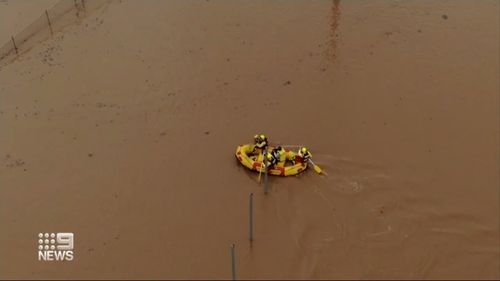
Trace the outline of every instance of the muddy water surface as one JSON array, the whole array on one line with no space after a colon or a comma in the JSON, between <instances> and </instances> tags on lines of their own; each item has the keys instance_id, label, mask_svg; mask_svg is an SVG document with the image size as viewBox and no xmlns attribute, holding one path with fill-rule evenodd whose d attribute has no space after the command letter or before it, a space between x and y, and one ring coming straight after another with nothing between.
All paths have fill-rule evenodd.
<instances>
[{"instance_id":1,"label":"muddy water surface","mask_svg":"<svg viewBox=\"0 0 500 281\"><path fill-rule=\"evenodd\" d=\"M13 35L15 35L27 27L34 21L40 18L43 14L45 10L50 9L53 5L57 3L57 0L29 1L31 0L0 0L0 46L9 41Z\"/></svg>"}]
</instances>

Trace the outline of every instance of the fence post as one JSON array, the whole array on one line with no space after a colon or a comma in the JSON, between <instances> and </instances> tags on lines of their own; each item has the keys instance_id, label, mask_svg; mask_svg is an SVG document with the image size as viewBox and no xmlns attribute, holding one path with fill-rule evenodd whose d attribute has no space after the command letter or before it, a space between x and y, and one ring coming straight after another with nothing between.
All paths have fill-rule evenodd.
<instances>
[{"instance_id":1,"label":"fence post","mask_svg":"<svg viewBox=\"0 0 500 281\"><path fill-rule=\"evenodd\" d=\"M231 244L231 264L232 276L232 280L236 280L236 274L235 257L235 243Z\"/></svg>"},{"instance_id":2,"label":"fence post","mask_svg":"<svg viewBox=\"0 0 500 281\"><path fill-rule=\"evenodd\" d=\"M251 244L253 241L253 193L250 193L249 200L249 238Z\"/></svg>"},{"instance_id":3,"label":"fence post","mask_svg":"<svg viewBox=\"0 0 500 281\"><path fill-rule=\"evenodd\" d=\"M50 28L51 35L53 35L53 32L50 20L49 15L47 10L45 10L45 12L49 28Z\"/></svg>"},{"instance_id":4,"label":"fence post","mask_svg":"<svg viewBox=\"0 0 500 281\"><path fill-rule=\"evenodd\" d=\"M17 47L13 36L11 36L11 38L16 54L17 56L18 54L18 48Z\"/></svg>"},{"instance_id":5,"label":"fence post","mask_svg":"<svg viewBox=\"0 0 500 281\"><path fill-rule=\"evenodd\" d=\"M76 16L79 17L79 8L77 2L77 0L74 0L74 4L76 12Z\"/></svg>"}]
</instances>

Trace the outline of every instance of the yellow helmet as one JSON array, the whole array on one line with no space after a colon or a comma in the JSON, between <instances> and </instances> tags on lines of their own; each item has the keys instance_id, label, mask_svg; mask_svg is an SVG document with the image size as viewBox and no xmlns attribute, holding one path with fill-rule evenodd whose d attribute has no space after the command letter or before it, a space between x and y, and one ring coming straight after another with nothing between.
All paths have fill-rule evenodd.
<instances>
[{"instance_id":1,"label":"yellow helmet","mask_svg":"<svg viewBox=\"0 0 500 281\"><path fill-rule=\"evenodd\" d=\"M263 134L258 134L254 136L254 140L257 147L261 148L265 148L263 147L267 146L267 137Z\"/></svg>"},{"instance_id":2,"label":"yellow helmet","mask_svg":"<svg viewBox=\"0 0 500 281\"><path fill-rule=\"evenodd\" d=\"M308 156L306 157L312 157L312 155L306 147L301 147L298 152L298 155L302 157Z\"/></svg>"},{"instance_id":3,"label":"yellow helmet","mask_svg":"<svg viewBox=\"0 0 500 281\"><path fill-rule=\"evenodd\" d=\"M254 140L267 140L266 136L263 134L258 134L254 135Z\"/></svg>"}]
</instances>

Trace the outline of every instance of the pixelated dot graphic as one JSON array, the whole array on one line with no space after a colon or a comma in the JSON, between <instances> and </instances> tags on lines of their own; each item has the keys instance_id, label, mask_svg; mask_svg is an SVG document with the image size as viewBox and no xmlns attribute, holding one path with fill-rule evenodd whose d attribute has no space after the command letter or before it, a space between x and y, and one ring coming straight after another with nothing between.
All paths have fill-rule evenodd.
<instances>
[{"instance_id":1,"label":"pixelated dot graphic","mask_svg":"<svg viewBox=\"0 0 500 281\"><path fill-rule=\"evenodd\" d=\"M55 250L55 246L53 245L51 245L50 248L51 250Z\"/></svg>"},{"instance_id":2,"label":"pixelated dot graphic","mask_svg":"<svg viewBox=\"0 0 500 281\"><path fill-rule=\"evenodd\" d=\"M39 233L38 236L39 238L43 238L43 233Z\"/></svg>"},{"instance_id":3,"label":"pixelated dot graphic","mask_svg":"<svg viewBox=\"0 0 500 281\"><path fill-rule=\"evenodd\" d=\"M39 244L43 244L44 241L41 239L39 239L38 242Z\"/></svg>"},{"instance_id":4,"label":"pixelated dot graphic","mask_svg":"<svg viewBox=\"0 0 500 281\"><path fill-rule=\"evenodd\" d=\"M55 233L51 233L50 236L51 238L55 238Z\"/></svg>"},{"instance_id":5,"label":"pixelated dot graphic","mask_svg":"<svg viewBox=\"0 0 500 281\"><path fill-rule=\"evenodd\" d=\"M48 238L49 237L49 233L45 233L45 238Z\"/></svg>"},{"instance_id":6,"label":"pixelated dot graphic","mask_svg":"<svg viewBox=\"0 0 500 281\"><path fill-rule=\"evenodd\" d=\"M44 242L46 243L44 244L49 244L49 240L47 239L46 238Z\"/></svg>"},{"instance_id":7,"label":"pixelated dot graphic","mask_svg":"<svg viewBox=\"0 0 500 281\"><path fill-rule=\"evenodd\" d=\"M48 244L47 246L46 244L44 247L45 250L48 250L49 248Z\"/></svg>"},{"instance_id":8,"label":"pixelated dot graphic","mask_svg":"<svg viewBox=\"0 0 500 281\"><path fill-rule=\"evenodd\" d=\"M51 239L50 242L51 244L55 244L55 240L53 239Z\"/></svg>"},{"instance_id":9,"label":"pixelated dot graphic","mask_svg":"<svg viewBox=\"0 0 500 281\"><path fill-rule=\"evenodd\" d=\"M43 245L39 245L38 248L39 250L43 250L44 246L43 248Z\"/></svg>"}]
</instances>

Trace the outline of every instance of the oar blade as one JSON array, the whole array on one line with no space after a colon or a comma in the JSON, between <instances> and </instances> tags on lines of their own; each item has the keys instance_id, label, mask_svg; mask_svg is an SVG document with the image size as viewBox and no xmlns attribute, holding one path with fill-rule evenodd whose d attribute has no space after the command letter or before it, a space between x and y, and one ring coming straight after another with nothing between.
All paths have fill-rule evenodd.
<instances>
[{"instance_id":1,"label":"oar blade","mask_svg":"<svg viewBox=\"0 0 500 281\"><path fill-rule=\"evenodd\" d=\"M313 165L314 170L319 174L323 173L322 172L321 168L319 166L315 165Z\"/></svg>"},{"instance_id":2,"label":"oar blade","mask_svg":"<svg viewBox=\"0 0 500 281\"><path fill-rule=\"evenodd\" d=\"M325 172L317 165L310 159L309 158L309 163L313 166L313 170L314 169L316 173L321 174L327 175L327 173Z\"/></svg>"}]
</instances>

